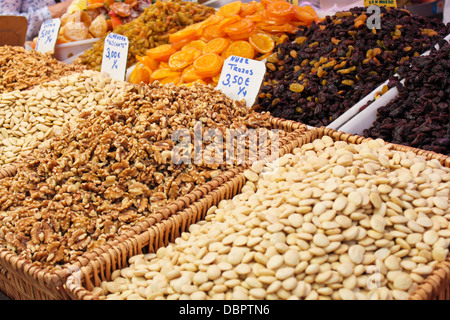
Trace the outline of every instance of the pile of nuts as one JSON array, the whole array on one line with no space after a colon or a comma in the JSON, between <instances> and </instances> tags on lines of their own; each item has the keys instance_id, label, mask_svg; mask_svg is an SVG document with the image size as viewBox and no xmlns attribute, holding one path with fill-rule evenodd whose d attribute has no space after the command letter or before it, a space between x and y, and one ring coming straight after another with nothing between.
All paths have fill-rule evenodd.
<instances>
[{"instance_id":1,"label":"pile of nuts","mask_svg":"<svg viewBox=\"0 0 450 320\"><path fill-rule=\"evenodd\" d=\"M440 21L414 15L403 9L392 9L381 7L381 29L369 29L365 22L371 15L363 8L354 8L347 12L339 12L332 16L328 16L323 22L306 27L300 27L293 41L286 41L276 47L272 56L268 58L266 75L255 105L256 110L271 112L273 116L300 122L313 126L327 126L363 98L396 73L396 68L410 58L421 54L435 45L446 43L444 37L450 34L450 26L446 26Z\"/></svg>"},{"instance_id":2,"label":"pile of nuts","mask_svg":"<svg viewBox=\"0 0 450 320\"><path fill-rule=\"evenodd\" d=\"M131 257L129 267L114 271L110 281L105 281L92 292L106 299L342 299L406 299L433 271L439 262L446 260L450 241L450 220L449 205L450 169L442 166L437 160L428 160L411 152L399 152L381 140L373 140L357 145L324 137L310 142L264 167L259 161L243 174L248 179L240 194L229 200L224 200L208 211L206 219L193 225L172 243L154 252Z\"/></svg>"},{"instance_id":3,"label":"pile of nuts","mask_svg":"<svg viewBox=\"0 0 450 320\"><path fill-rule=\"evenodd\" d=\"M102 111L96 109L80 113L77 126L66 125L60 134L47 141L46 145L34 150L32 154L23 161L16 161L17 173L14 177L0 179L0 245L10 249L23 258L45 265L52 266L72 262L80 255L104 244L107 240L123 233L147 218L158 208L184 195L218 175L221 171L239 164L204 161L199 162L179 161L174 162L173 151L176 145L171 136L178 130L186 130L189 136L194 135L195 127L200 123L202 132L212 135L205 140L205 147L212 145L217 132L233 128L245 131L249 128L270 128L269 116L249 111L243 102L233 101L211 87L200 85L189 88L171 85L161 86L156 83L151 86L134 86L126 91L121 102ZM283 138L286 133L281 130L272 136ZM269 131L266 143L270 143L273 131ZM192 150L199 146L192 143L187 148Z\"/></svg>"},{"instance_id":4,"label":"pile of nuts","mask_svg":"<svg viewBox=\"0 0 450 320\"><path fill-rule=\"evenodd\" d=\"M79 65L71 65L60 62L48 55L33 50L29 51L22 47L0 46L0 93L29 89L37 85L57 79L77 72L81 72L87 68Z\"/></svg>"},{"instance_id":5,"label":"pile of nuts","mask_svg":"<svg viewBox=\"0 0 450 320\"><path fill-rule=\"evenodd\" d=\"M125 82L117 81L104 77L101 73L86 70L82 73L75 73L51 82L44 83L29 90L22 91L18 90L0 94L0 165L11 163L28 154L41 143L60 131L63 125L70 122L72 126L77 124L73 119L82 111L100 110L104 108L115 100L119 100L129 85Z\"/></svg>"}]
</instances>

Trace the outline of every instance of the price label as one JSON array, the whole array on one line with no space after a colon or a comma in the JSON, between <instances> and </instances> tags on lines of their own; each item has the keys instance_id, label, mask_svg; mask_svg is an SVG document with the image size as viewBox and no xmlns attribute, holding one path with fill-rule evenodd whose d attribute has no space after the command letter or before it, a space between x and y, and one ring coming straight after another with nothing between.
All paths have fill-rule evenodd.
<instances>
[{"instance_id":1,"label":"price label","mask_svg":"<svg viewBox=\"0 0 450 320\"><path fill-rule=\"evenodd\" d=\"M36 46L36 51L43 53L54 52L59 32L61 25L61 20L58 18L50 20L44 21L40 29Z\"/></svg>"},{"instance_id":2,"label":"price label","mask_svg":"<svg viewBox=\"0 0 450 320\"><path fill-rule=\"evenodd\" d=\"M129 42L127 37L118 34L110 33L106 38L104 44L104 48L101 68L101 72L106 74L110 77L114 79L124 81L125 79L126 70L128 58Z\"/></svg>"},{"instance_id":3,"label":"price label","mask_svg":"<svg viewBox=\"0 0 450 320\"><path fill-rule=\"evenodd\" d=\"M364 3L365 7L368 7L372 5L380 6L391 7L397 8L397 4L396 0L364 0Z\"/></svg>"},{"instance_id":4,"label":"price label","mask_svg":"<svg viewBox=\"0 0 450 320\"><path fill-rule=\"evenodd\" d=\"M266 67L264 62L245 58L237 56L231 56L225 60L222 70L218 85L217 85L216 89L221 91L228 97L234 100L245 100L247 107L252 107L258 93L266 71Z\"/></svg>"}]
</instances>

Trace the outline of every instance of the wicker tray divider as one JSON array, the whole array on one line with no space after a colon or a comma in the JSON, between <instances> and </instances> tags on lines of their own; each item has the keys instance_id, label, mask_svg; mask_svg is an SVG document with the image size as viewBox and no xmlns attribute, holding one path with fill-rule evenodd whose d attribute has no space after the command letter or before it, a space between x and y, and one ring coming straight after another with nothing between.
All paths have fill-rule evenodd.
<instances>
[{"instance_id":1,"label":"wicker tray divider","mask_svg":"<svg viewBox=\"0 0 450 320\"><path fill-rule=\"evenodd\" d=\"M98 266L108 274L118 268L122 268L127 265L129 257L142 252L143 248L133 236L140 234L154 225L163 224L171 216L198 201L245 170L246 166L241 166L227 171L203 185L197 187L190 193L179 198L166 206L159 209L144 221L129 229L122 235L102 246L80 256L72 265L59 267L52 269L39 267L27 260L21 258L8 249L0 247L0 290L13 299L22 300L69 300L74 298L65 286L67 278L79 271L86 272L92 261L100 259L106 264ZM280 149L285 145L287 145L300 134L309 130L306 125L289 120L270 117L271 129L278 129L286 131L288 135L280 140ZM13 164L0 167L0 179L14 176L19 169ZM111 265L103 258L112 254L117 257ZM135 244L132 246L124 246L128 239Z\"/></svg>"},{"instance_id":2,"label":"wicker tray divider","mask_svg":"<svg viewBox=\"0 0 450 320\"><path fill-rule=\"evenodd\" d=\"M124 256L131 257L130 252L140 253L155 252L161 247L166 246L180 236L182 232L186 232L190 225L204 219L209 209L223 200L232 198L239 193L246 181L242 171L231 179L185 209L175 213L165 220L152 226L148 230L132 237L121 243L121 247L111 248L100 257L90 261L89 265L85 266L76 277L72 276L68 278L68 293L73 300L93 300L102 299L92 293L93 288L99 286L102 281L109 280L114 267L121 266L129 266ZM450 257L445 261L437 264L435 269L409 298L413 300L450 300ZM373 139L353 135L322 127L313 129L307 132L300 134L287 145L280 150L280 156L290 152L297 147L310 142L325 135L332 137L335 141L344 141L357 144ZM392 149L405 152L410 151L425 156L428 160L436 159L446 167L450 167L450 157L435 153L390 143Z\"/></svg>"}]
</instances>

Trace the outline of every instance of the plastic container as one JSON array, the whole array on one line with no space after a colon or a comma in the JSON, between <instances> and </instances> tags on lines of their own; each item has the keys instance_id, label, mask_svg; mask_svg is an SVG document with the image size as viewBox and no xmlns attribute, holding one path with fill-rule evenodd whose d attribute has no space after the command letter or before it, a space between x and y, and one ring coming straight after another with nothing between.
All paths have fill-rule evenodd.
<instances>
[{"instance_id":1,"label":"plastic container","mask_svg":"<svg viewBox=\"0 0 450 320\"><path fill-rule=\"evenodd\" d=\"M54 58L60 61L64 61L80 53L81 53L90 48L94 46L92 45L100 39L98 38L92 38L94 39L89 39L85 40L77 41L56 45L55 49Z\"/></svg>"}]
</instances>

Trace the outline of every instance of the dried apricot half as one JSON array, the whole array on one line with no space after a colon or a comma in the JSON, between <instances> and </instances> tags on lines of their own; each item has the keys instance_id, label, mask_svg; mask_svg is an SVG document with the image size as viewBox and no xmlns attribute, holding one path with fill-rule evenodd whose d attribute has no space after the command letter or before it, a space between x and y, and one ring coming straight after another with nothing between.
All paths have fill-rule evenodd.
<instances>
[{"instance_id":1,"label":"dried apricot half","mask_svg":"<svg viewBox=\"0 0 450 320\"><path fill-rule=\"evenodd\" d=\"M286 1L275 1L277 2L272 2L267 5L266 10L269 15L279 18L282 18L291 16L294 12L294 6L290 3Z\"/></svg>"},{"instance_id":2,"label":"dried apricot half","mask_svg":"<svg viewBox=\"0 0 450 320\"><path fill-rule=\"evenodd\" d=\"M273 38L270 35L262 33L256 33L258 34L254 34L249 37L249 42L255 49L257 51L260 53L265 54L272 52L275 46L275 42Z\"/></svg>"},{"instance_id":3,"label":"dried apricot half","mask_svg":"<svg viewBox=\"0 0 450 320\"><path fill-rule=\"evenodd\" d=\"M150 81L151 70L145 67L146 66L142 63L137 63L129 78L129 82L134 84L138 84L142 82L148 84Z\"/></svg>"},{"instance_id":4,"label":"dried apricot half","mask_svg":"<svg viewBox=\"0 0 450 320\"><path fill-rule=\"evenodd\" d=\"M169 65L170 69L177 71L183 69L192 63L197 58L201 55L200 51L194 48L188 48L188 49L176 52L177 53L172 54L170 58L169 59Z\"/></svg>"},{"instance_id":5,"label":"dried apricot half","mask_svg":"<svg viewBox=\"0 0 450 320\"><path fill-rule=\"evenodd\" d=\"M200 51L204 51L203 50L206 45L206 42L202 40L195 40L193 41L192 41L182 47L182 50L185 50L189 48L194 48Z\"/></svg>"},{"instance_id":6,"label":"dried apricot half","mask_svg":"<svg viewBox=\"0 0 450 320\"><path fill-rule=\"evenodd\" d=\"M154 80L159 80L169 77L181 76L181 72L174 71L170 69L166 68L164 69L159 69L154 71L150 76L151 79Z\"/></svg>"},{"instance_id":7,"label":"dried apricot half","mask_svg":"<svg viewBox=\"0 0 450 320\"><path fill-rule=\"evenodd\" d=\"M194 61L193 66L196 73L202 77L212 77L218 74L221 70L223 65L223 61L222 57L214 53L209 53L201 56Z\"/></svg>"},{"instance_id":8,"label":"dried apricot half","mask_svg":"<svg viewBox=\"0 0 450 320\"><path fill-rule=\"evenodd\" d=\"M164 44L159 46L149 49L146 51L146 55L153 59L157 61L165 61L167 62L171 55L177 51L171 44Z\"/></svg>"},{"instance_id":9,"label":"dried apricot half","mask_svg":"<svg viewBox=\"0 0 450 320\"><path fill-rule=\"evenodd\" d=\"M230 44L228 48L224 51L222 55L224 59L226 59L230 56L233 55L246 58L253 59L254 57L254 49L252 45L247 41L243 40L239 40Z\"/></svg>"},{"instance_id":10,"label":"dried apricot half","mask_svg":"<svg viewBox=\"0 0 450 320\"><path fill-rule=\"evenodd\" d=\"M218 12L222 13L225 17L229 17L233 16L238 15L241 9L242 3L241 1L233 1L233 2L226 4L219 9Z\"/></svg>"},{"instance_id":11,"label":"dried apricot half","mask_svg":"<svg viewBox=\"0 0 450 320\"><path fill-rule=\"evenodd\" d=\"M183 82L187 83L192 82L197 80L202 79L202 76L198 75L195 70L193 66L192 65L187 67L183 70L181 78L182 78Z\"/></svg>"},{"instance_id":12,"label":"dried apricot half","mask_svg":"<svg viewBox=\"0 0 450 320\"><path fill-rule=\"evenodd\" d=\"M202 51L204 54L209 53L213 53L220 54L227 48L230 43L230 40L226 38L215 38L217 39L210 40L205 46Z\"/></svg>"}]
</instances>

